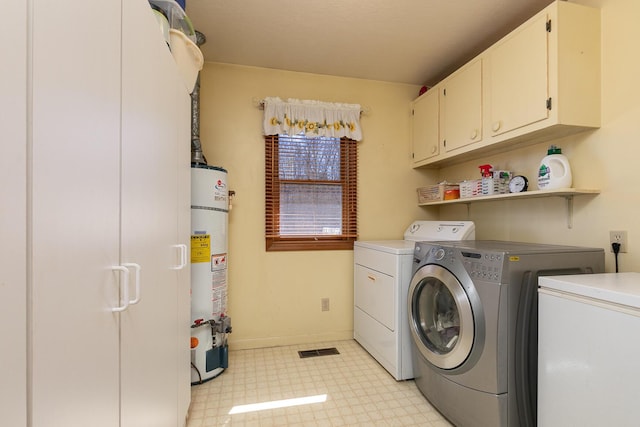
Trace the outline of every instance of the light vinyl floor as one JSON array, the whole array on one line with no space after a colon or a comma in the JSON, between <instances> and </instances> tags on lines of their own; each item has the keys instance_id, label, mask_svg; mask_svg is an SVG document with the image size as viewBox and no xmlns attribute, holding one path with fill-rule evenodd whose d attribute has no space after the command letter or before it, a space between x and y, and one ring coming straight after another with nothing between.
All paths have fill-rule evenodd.
<instances>
[{"instance_id":1,"label":"light vinyl floor","mask_svg":"<svg viewBox=\"0 0 640 427\"><path fill-rule=\"evenodd\" d=\"M412 426L439 427L451 426L425 399L412 381L397 381L354 340L236 351L229 351L229 367L218 377L199 385L192 386L192 400L187 427L222 426ZM299 358L298 351L327 348L335 347L341 354L304 358ZM252 408L241 406L267 402L296 405L269 409ZM317 402L301 404L299 398L312 397ZM244 409L248 412L235 413Z\"/></svg>"}]
</instances>

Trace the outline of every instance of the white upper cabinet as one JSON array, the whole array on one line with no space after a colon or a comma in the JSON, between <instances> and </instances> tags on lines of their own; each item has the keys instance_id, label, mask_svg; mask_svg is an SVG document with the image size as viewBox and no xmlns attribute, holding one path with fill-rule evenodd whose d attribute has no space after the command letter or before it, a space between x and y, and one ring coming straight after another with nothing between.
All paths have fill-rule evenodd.
<instances>
[{"instance_id":1,"label":"white upper cabinet","mask_svg":"<svg viewBox=\"0 0 640 427\"><path fill-rule=\"evenodd\" d=\"M488 56L491 65L489 76L491 92L490 106L488 110L491 126L491 135L496 136L548 118L550 113L546 103L549 98L548 81L548 60L546 24L549 18L546 14L542 14L526 24L514 35L492 49Z\"/></svg>"},{"instance_id":2,"label":"white upper cabinet","mask_svg":"<svg viewBox=\"0 0 640 427\"><path fill-rule=\"evenodd\" d=\"M483 140L482 109L482 59L478 58L452 75L442 84L441 93L441 136L445 153L451 153L470 144L478 143Z\"/></svg>"},{"instance_id":3,"label":"white upper cabinet","mask_svg":"<svg viewBox=\"0 0 640 427\"><path fill-rule=\"evenodd\" d=\"M558 138L600 126L600 13L598 9L563 1L555 1L432 89L436 89L442 92L440 131L442 145L437 154L418 163L414 157L413 167L440 167L472 159L479 156ZM415 115L413 127L430 126L426 123L417 124ZM477 110L478 96L482 109ZM481 126L472 125L480 120ZM427 133L433 130L422 130Z\"/></svg>"},{"instance_id":4,"label":"white upper cabinet","mask_svg":"<svg viewBox=\"0 0 640 427\"><path fill-rule=\"evenodd\" d=\"M412 107L413 116L412 123L412 156L414 166L419 166L425 163L429 159L439 155L439 101L438 90L432 88L415 100Z\"/></svg>"}]
</instances>

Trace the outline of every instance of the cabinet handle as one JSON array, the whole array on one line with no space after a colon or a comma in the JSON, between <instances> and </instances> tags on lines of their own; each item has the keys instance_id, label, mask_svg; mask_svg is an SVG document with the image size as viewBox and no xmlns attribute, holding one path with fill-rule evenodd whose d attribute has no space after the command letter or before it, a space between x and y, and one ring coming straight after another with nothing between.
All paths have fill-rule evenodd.
<instances>
[{"instance_id":1,"label":"cabinet handle","mask_svg":"<svg viewBox=\"0 0 640 427\"><path fill-rule=\"evenodd\" d=\"M134 263L124 263L123 266L130 268L135 268L135 294L134 299L129 301L129 305L137 304L141 298L141 283L140 279L141 265Z\"/></svg>"},{"instance_id":2,"label":"cabinet handle","mask_svg":"<svg viewBox=\"0 0 640 427\"><path fill-rule=\"evenodd\" d=\"M127 309L129 304L129 293L128 289L129 285L129 271L126 267L122 266L112 266L111 269L115 271L121 271L123 274L123 278L121 286L122 292L123 293L122 297L123 305L118 307L112 308L112 312L121 312Z\"/></svg>"},{"instance_id":3,"label":"cabinet handle","mask_svg":"<svg viewBox=\"0 0 640 427\"><path fill-rule=\"evenodd\" d=\"M433 146L431 150L431 154L435 154L437 151L437 146Z\"/></svg>"},{"instance_id":4,"label":"cabinet handle","mask_svg":"<svg viewBox=\"0 0 640 427\"><path fill-rule=\"evenodd\" d=\"M175 270L180 270L187 266L187 245L183 244L178 244L173 246L174 247L180 249L180 263L179 265L174 267L170 267L170 269Z\"/></svg>"},{"instance_id":5,"label":"cabinet handle","mask_svg":"<svg viewBox=\"0 0 640 427\"><path fill-rule=\"evenodd\" d=\"M470 139L473 140L475 140L478 136L478 131L477 129L473 129L470 135Z\"/></svg>"},{"instance_id":6,"label":"cabinet handle","mask_svg":"<svg viewBox=\"0 0 640 427\"><path fill-rule=\"evenodd\" d=\"M501 120L493 123L492 130L495 132L499 131L502 125L502 121Z\"/></svg>"},{"instance_id":7,"label":"cabinet handle","mask_svg":"<svg viewBox=\"0 0 640 427\"><path fill-rule=\"evenodd\" d=\"M374 282L376 281L376 277L371 275L367 275L367 278L372 281Z\"/></svg>"}]
</instances>

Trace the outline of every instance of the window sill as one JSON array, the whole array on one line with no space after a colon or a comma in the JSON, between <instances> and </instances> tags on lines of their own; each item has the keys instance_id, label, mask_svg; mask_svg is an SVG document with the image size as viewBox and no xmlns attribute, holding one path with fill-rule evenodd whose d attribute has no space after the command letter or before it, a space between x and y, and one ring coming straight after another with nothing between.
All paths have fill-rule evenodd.
<instances>
[{"instance_id":1,"label":"window sill","mask_svg":"<svg viewBox=\"0 0 640 427\"><path fill-rule=\"evenodd\" d=\"M266 252L287 251L308 251L331 250L352 250L355 238L342 240L312 239L290 239L274 239L266 238Z\"/></svg>"}]
</instances>

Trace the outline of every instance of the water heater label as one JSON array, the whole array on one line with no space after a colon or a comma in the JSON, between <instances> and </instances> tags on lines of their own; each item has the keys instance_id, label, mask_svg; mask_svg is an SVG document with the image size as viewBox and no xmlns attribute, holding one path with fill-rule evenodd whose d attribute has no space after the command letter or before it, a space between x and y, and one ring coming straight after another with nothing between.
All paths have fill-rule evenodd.
<instances>
[{"instance_id":1,"label":"water heater label","mask_svg":"<svg viewBox=\"0 0 640 427\"><path fill-rule=\"evenodd\" d=\"M211 253L211 240L209 234L201 234L197 235L191 235L191 263L206 263L210 261Z\"/></svg>"},{"instance_id":2,"label":"water heater label","mask_svg":"<svg viewBox=\"0 0 640 427\"><path fill-rule=\"evenodd\" d=\"M216 254L211 256L211 270L212 272L217 270L226 269L227 267L227 258L226 253L222 254Z\"/></svg>"}]
</instances>

